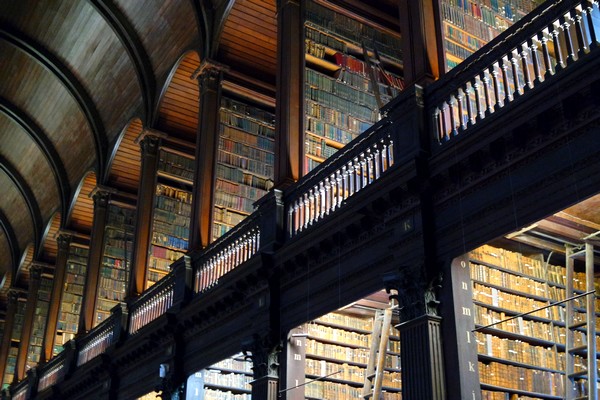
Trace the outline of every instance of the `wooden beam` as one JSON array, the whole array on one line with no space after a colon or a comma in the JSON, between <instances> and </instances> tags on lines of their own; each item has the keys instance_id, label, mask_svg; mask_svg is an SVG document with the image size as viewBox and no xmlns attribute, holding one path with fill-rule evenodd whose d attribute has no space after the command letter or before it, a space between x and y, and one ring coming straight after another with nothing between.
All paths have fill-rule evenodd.
<instances>
[{"instance_id":1,"label":"wooden beam","mask_svg":"<svg viewBox=\"0 0 600 400\"><path fill-rule=\"evenodd\" d=\"M50 165L58 187L61 199L61 215L67 215L69 202L71 191L67 173L63 163L56 149L51 141L40 126L34 121L22 110L17 107L8 100L4 98L0 97L0 111L22 128L37 145L40 150L44 155Z\"/></svg>"},{"instance_id":2,"label":"wooden beam","mask_svg":"<svg viewBox=\"0 0 600 400\"><path fill-rule=\"evenodd\" d=\"M40 241L43 228L42 218L39 206L33 192L18 170L6 159L2 156L0 156L0 168L11 180L20 192L26 203L31 217L34 231L34 254L36 254L40 247Z\"/></svg>"},{"instance_id":3,"label":"wooden beam","mask_svg":"<svg viewBox=\"0 0 600 400\"><path fill-rule=\"evenodd\" d=\"M114 32L127 52L134 66L140 87L144 105L145 113L145 120L147 124L154 120L153 114L156 89L156 82L150 59L144 47L140 38L132 25L127 18L116 5L112 0L88 0L95 9L104 19Z\"/></svg>"},{"instance_id":4,"label":"wooden beam","mask_svg":"<svg viewBox=\"0 0 600 400\"><path fill-rule=\"evenodd\" d=\"M209 51L208 56L215 58L217 55L221 38L225 24L233 7L235 3L235 0L226 0L221 2L221 4L216 7L213 15L211 19L212 21L216 21L212 28L212 39L210 42L211 48L207 50Z\"/></svg>"},{"instance_id":5,"label":"wooden beam","mask_svg":"<svg viewBox=\"0 0 600 400\"><path fill-rule=\"evenodd\" d=\"M3 26L0 30L0 40L3 40L25 53L53 74L64 86L76 101L86 118L94 137L96 157L96 165L98 181L102 181L102 175L104 171L105 161L105 157L107 149L107 140L103 123L98 110L90 95L82 84L66 65L57 57L40 44L27 37L22 33L3 24Z\"/></svg>"}]
</instances>

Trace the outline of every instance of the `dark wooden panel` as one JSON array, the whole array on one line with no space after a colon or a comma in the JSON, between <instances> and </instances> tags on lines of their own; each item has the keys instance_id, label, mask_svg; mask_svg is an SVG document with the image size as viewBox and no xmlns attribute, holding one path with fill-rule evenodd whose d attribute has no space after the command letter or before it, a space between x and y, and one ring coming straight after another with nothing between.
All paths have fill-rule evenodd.
<instances>
[{"instance_id":1,"label":"dark wooden panel","mask_svg":"<svg viewBox=\"0 0 600 400\"><path fill-rule=\"evenodd\" d=\"M51 167L41 150L29 136L17 125L11 120L0 114L0 154L19 171L24 180L31 189L39 206L41 214L42 221L47 221L60 203L60 196L57 188L55 182Z\"/></svg>"},{"instance_id":2,"label":"dark wooden panel","mask_svg":"<svg viewBox=\"0 0 600 400\"><path fill-rule=\"evenodd\" d=\"M21 250L25 249L28 244L33 242L34 235L32 218L27 210L27 205L23 197L11 180L4 172L0 172L0 188L2 188L2 196L0 196L0 208L4 213L8 221L13 228L15 233L18 245Z\"/></svg>"},{"instance_id":3,"label":"dark wooden panel","mask_svg":"<svg viewBox=\"0 0 600 400\"><path fill-rule=\"evenodd\" d=\"M57 237L60 226L61 220L61 213L55 213L46 227L46 231L44 236L42 239L42 251L41 258L42 260L51 264L55 262L58 250Z\"/></svg>"},{"instance_id":4,"label":"dark wooden panel","mask_svg":"<svg viewBox=\"0 0 600 400\"><path fill-rule=\"evenodd\" d=\"M4 42L0 42L0 52L3 56L0 60L0 79L3 83L0 87L0 95L8 99L17 107L25 111L39 125L44 129L64 163L70 185L75 188L85 171L94 163L95 150L93 137L84 116L76 103L57 78L52 75L26 55Z\"/></svg>"},{"instance_id":5,"label":"dark wooden panel","mask_svg":"<svg viewBox=\"0 0 600 400\"><path fill-rule=\"evenodd\" d=\"M0 254L2 254L2 257L0 257L0 282L5 274L10 271L12 263L11 255L11 251L8 240L3 230L0 227ZM4 287L0 288L0 293L3 291Z\"/></svg>"},{"instance_id":6,"label":"dark wooden panel","mask_svg":"<svg viewBox=\"0 0 600 400\"><path fill-rule=\"evenodd\" d=\"M169 73L180 56L188 49L193 48L193 44L197 41L196 37L197 33L196 24L192 2L187 1L174 3L175 2L156 0L139 2L126 0L114 1L128 18L137 32L150 58L157 81L158 88L163 87Z\"/></svg>"},{"instance_id":7,"label":"dark wooden panel","mask_svg":"<svg viewBox=\"0 0 600 400\"><path fill-rule=\"evenodd\" d=\"M196 52L190 52L180 63L172 77L171 81L160 102L158 125L159 129L179 137L194 144L198 122L199 102L198 104L199 92L197 80L190 78L201 63Z\"/></svg>"},{"instance_id":8,"label":"dark wooden panel","mask_svg":"<svg viewBox=\"0 0 600 400\"><path fill-rule=\"evenodd\" d=\"M89 195L96 186L96 175L94 172L90 172L84 179L67 223L67 228L81 233L90 234L93 221L93 200Z\"/></svg>"},{"instance_id":9,"label":"dark wooden panel","mask_svg":"<svg viewBox=\"0 0 600 400\"><path fill-rule=\"evenodd\" d=\"M143 129L140 119L136 119L129 124L125 131L123 137L119 143L119 147L112 162L111 168L108 175L108 179L109 185L118 189L130 192L135 192L137 191L140 174L141 161L139 144L134 143L134 140L141 134Z\"/></svg>"}]
</instances>

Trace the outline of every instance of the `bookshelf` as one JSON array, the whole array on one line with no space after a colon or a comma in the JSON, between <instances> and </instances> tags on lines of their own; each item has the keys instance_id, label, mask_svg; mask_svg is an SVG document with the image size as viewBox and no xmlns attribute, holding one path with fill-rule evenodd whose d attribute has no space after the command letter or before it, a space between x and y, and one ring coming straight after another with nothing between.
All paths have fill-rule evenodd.
<instances>
[{"instance_id":1,"label":"bookshelf","mask_svg":"<svg viewBox=\"0 0 600 400\"><path fill-rule=\"evenodd\" d=\"M27 360L27 369L32 368L38 364L41 356L43 339L44 339L51 294L53 283L53 276L41 275L40 286L38 290L33 323L33 327L28 349Z\"/></svg>"},{"instance_id":2,"label":"bookshelf","mask_svg":"<svg viewBox=\"0 0 600 400\"><path fill-rule=\"evenodd\" d=\"M305 127L304 173L307 173L372 125L379 119L379 107L385 104L400 93L404 86L401 75L400 37L378 28L362 23L351 17L312 1L308 1L305 8ZM377 96L381 97L378 105Z\"/></svg>"},{"instance_id":3,"label":"bookshelf","mask_svg":"<svg viewBox=\"0 0 600 400\"><path fill-rule=\"evenodd\" d=\"M160 149L152 222L152 232L146 276L146 288L150 287L169 273L171 264L184 255L188 248L189 239L192 197L191 191L194 166L194 161L193 157L182 152L164 147Z\"/></svg>"},{"instance_id":4,"label":"bookshelf","mask_svg":"<svg viewBox=\"0 0 600 400\"><path fill-rule=\"evenodd\" d=\"M270 111L253 104L231 97L223 96L221 100L218 151L217 149L212 236L214 241L253 212L255 202L266 194L268 190L272 188L274 176L274 114Z\"/></svg>"},{"instance_id":5,"label":"bookshelf","mask_svg":"<svg viewBox=\"0 0 600 400\"><path fill-rule=\"evenodd\" d=\"M461 0L440 0L439 2L446 72L450 70L497 36L506 29L535 8L542 1L536 0L479 0L475 1Z\"/></svg>"},{"instance_id":6,"label":"bookshelf","mask_svg":"<svg viewBox=\"0 0 600 400\"><path fill-rule=\"evenodd\" d=\"M373 327L373 316L352 314L347 311L339 311L324 315L304 325L299 329L304 334L296 336L303 342L300 346L305 348L305 377L304 396L308 399L349 399L362 398L363 385L365 380L365 372L368 364L370 340ZM384 367L383 388L383 398L387 400L401 400L401 385L400 342L396 332L392 328L390 335Z\"/></svg>"},{"instance_id":7,"label":"bookshelf","mask_svg":"<svg viewBox=\"0 0 600 400\"><path fill-rule=\"evenodd\" d=\"M104 239L102 264L100 270L94 320L94 327L110 316L110 310L119 302L126 298L132 256L135 210L131 208L114 204L109 204L108 208Z\"/></svg>"},{"instance_id":8,"label":"bookshelf","mask_svg":"<svg viewBox=\"0 0 600 400\"><path fill-rule=\"evenodd\" d=\"M536 310L567 298L566 284L567 272L565 267L544 262L541 255L527 256L520 253L485 245L469 253L475 325L479 329L475 333L479 363L480 382L484 399L525 398L559 399L565 397L567 389L566 373L567 363L566 340L568 332L566 324L566 308L564 304L536 311L523 317L518 314ZM584 293L585 274L579 272L573 272L573 283L576 293ZM573 301L575 321L585 319L584 300L580 298ZM586 345L586 332L583 328L572 332L575 345ZM595 298L596 326L600 326L600 300ZM576 369L586 363L585 354L580 354L575 360ZM596 335L596 345L600 344L600 336Z\"/></svg>"},{"instance_id":9,"label":"bookshelf","mask_svg":"<svg viewBox=\"0 0 600 400\"><path fill-rule=\"evenodd\" d=\"M3 387L6 387L12 383L15 372L18 353L19 349L21 333L23 326L26 309L26 300L20 298L17 302L13 324L12 328L10 344L3 381Z\"/></svg>"},{"instance_id":10,"label":"bookshelf","mask_svg":"<svg viewBox=\"0 0 600 400\"><path fill-rule=\"evenodd\" d=\"M86 278L89 248L86 246L76 243L71 243L69 249L69 254L67 260L63 293L62 294L58 320L56 330L56 337L54 347L54 356L62 351L64 345L75 336L78 330L79 318L81 309Z\"/></svg>"},{"instance_id":11,"label":"bookshelf","mask_svg":"<svg viewBox=\"0 0 600 400\"><path fill-rule=\"evenodd\" d=\"M221 361L192 375L188 379L186 397L188 399L219 400L226 400L230 399L241 400L251 400L251 381L253 380L252 363L241 354L238 354Z\"/></svg>"}]
</instances>

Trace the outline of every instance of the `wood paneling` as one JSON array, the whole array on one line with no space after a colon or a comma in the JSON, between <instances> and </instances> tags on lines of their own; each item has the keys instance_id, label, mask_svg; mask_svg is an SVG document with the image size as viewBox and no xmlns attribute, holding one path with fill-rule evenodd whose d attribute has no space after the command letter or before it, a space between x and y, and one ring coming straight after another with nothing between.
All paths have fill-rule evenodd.
<instances>
[{"instance_id":1,"label":"wood paneling","mask_svg":"<svg viewBox=\"0 0 600 400\"><path fill-rule=\"evenodd\" d=\"M237 70L243 71L250 76L264 80L268 83L275 85L277 24L276 17L276 4L274 0L243 0L236 1L225 23L219 46L219 60Z\"/></svg>"},{"instance_id":2,"label":"wood paneling","mask_svg":"<svg viewBox=\"0 0 600 400\"><path fill-rule=\"evenodd\" d=\"M30 271L31 265L34 259L34 250L32 245L29 245L25 250L22 255L20 260L17 278L19 283L19 286L24 287L28 287L29 281Z\"/></svg>"},{"instance_id":3,"label":"wood paneling","mask_svg":"<svg viewBox=\"0 0 600 400\"><path fill-rule=\"evenodd\" d=\"M133 193L137 192L140 176L141 160L140 145L133 142L142 132L143 128L140 119L135 119L129 124L124 133L109 170L108 179L109 186L128 192Z\"/></svg>"},{"instance_id":4,"label":"wood paneling","mask_svg":"<svg viewBox=\"0 0 600 400\"><path fill-rule=\"evenodd\" d=\"M34 234L33 229L33 222L30 214L28 210L26 201L12 181L5 172L0 171L0 188L2 188L2 194L0 197L0 208L4 213L8 221L13 228L16 236L18 245L21 252L25 249L28 244L33 241Z\"/></svg>"},{"instance_id":5,"label":"wood paneling","mask_svg":"<svg viewBox=\"0 0 600 400\"><path fill-rule=\"evenodd\" d=\"M90 172L83 180L83 181L67 223L67 228L80 233L90 234L93 221L93 200L90 195L93 190L96 186L96 175L94 172Z\"/></svg>"},{"instance_id":6,"label":"wood paneling","mask_svg":"<svg viewBox=\"0 0 600 400\"><path fill-rule=\"evenodd\" d=\"M197 80L190 78L201 63L196 52L189 52L181 61L173 75L171 80L160 102L157 125L159 129L174 136L185 140L191 143L195 143L199 109L199 90Z\"/></svg>"},{"instance_id":7,"label":"wood paneling","mask_svg":"<svg viewBox=\"0 0 600 400\"><path fill-rule=\"evenodd\" d=\"M61 219L61 214L57 212L53 216L48 224L45 234L43 238L41 259L42 260L51 264L54 264L57 255L58 247L57 240L58 232L60 227Z\"/></svg>"},{"instance_id":8,"label":"wood paneling","mask_svg":"<svg viewBox=\"0 0 600 400\"><path fill-rule=\"evenodd\" d=\"M42 127L55 147L64 163L71 186L75 187L85 172L94 162L95 149L93 137L85 118L75 101L57 78L26 55L8 44L0 41L0 83L0 95L6 98L29 115L36 123Z\"/></svg>"},{"instance_id":9,"label":"wood paneling","mask_svg":"<svg viewBox=\"0 0 600 400\"><path fill-rule=\"evenodd\" d=\"M41 214L42 221L47 221L60 203L60 197L50 165L41 150L31 138L16 124L11 120L0 114L0 155L16 168L32 191L39 206Z\"/></svg>"},{"instance_id":10,"label":"wood paneling","mask_svg":"<svg viewBox=\"0 0 600 400\"><path fill-rule=\"evenodd\" d=\"M11 251L7 237L4 231L0 228L0 282L3 281L2 280L10 270L12 265ZM2 292L6 285L6 281L4 286L0 288L0 298ZM7 281L10 282L10 276L7 276Z\"/></svg>"}]
</instances>

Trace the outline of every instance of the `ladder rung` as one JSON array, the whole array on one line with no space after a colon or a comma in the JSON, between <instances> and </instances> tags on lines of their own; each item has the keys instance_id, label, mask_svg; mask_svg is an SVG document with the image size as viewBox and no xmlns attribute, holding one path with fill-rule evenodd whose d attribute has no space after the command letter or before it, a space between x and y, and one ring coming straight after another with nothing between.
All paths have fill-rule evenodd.
<instances>
[{"instance_id":1,"label":"ladder rung","mask_svg":"<svg viewBox=\"0 0 600 400\"><path fill-rule=\"evenodd\" d=\"M586 250L584 249L570 254L571 259L572 258L575 258L583 256L585 256Z\"/></svg>"},{"instance_id":2,"label":"ladder rung","mask_svg":"<svg viewBox=\"0 0 600 400\"><path fill-rule=\"evenodd\" d=\"M568 352L572 354L574 353L587 352L587 346L585 345L581 346L580 346L569 349Z\"/></svg>"},{"instance_id":3,"label":"ladder rung","mask_svg":"<svg viewBox=\"0 0 600 400\"><path fill-rule=\"evenodd\" d=\"M586 370L582 371L579 371L568 375L568 377L569 379L574 378L582 378L587 377L588 371Z\"/></svg>"},{"instance_id":4,"label":"ladder rung","mask_svg":"<svg viewBox=\"0 0 600 400\"><path fill-rule=\"evenodd\" d=\"M373 392L370 392L364 395L363 396L364 399L368 399L373 397Z\"/></svg>"},{"instance_id":5,"label":"ladder rung","mask_svg":"<svg viewBox=\"0 0 600 400\"><path fill-rule=\"evenodd\" d=\"M374 378L374 376L375 378L377 374L375 371L374 373L367 375L366 378L370 380Z\"/></svg>"},{"instance_id":6,"label":"ladder rung","mask_svg":"<svg viewBox=\"0 0 600 400\"><path fill-rule=\"evenodd\" d=\"M579 322L569 326L569 329L575 329L583 327L587 325L587 321L582 321L584 322Z\"/></svg>"}]
</instances>

